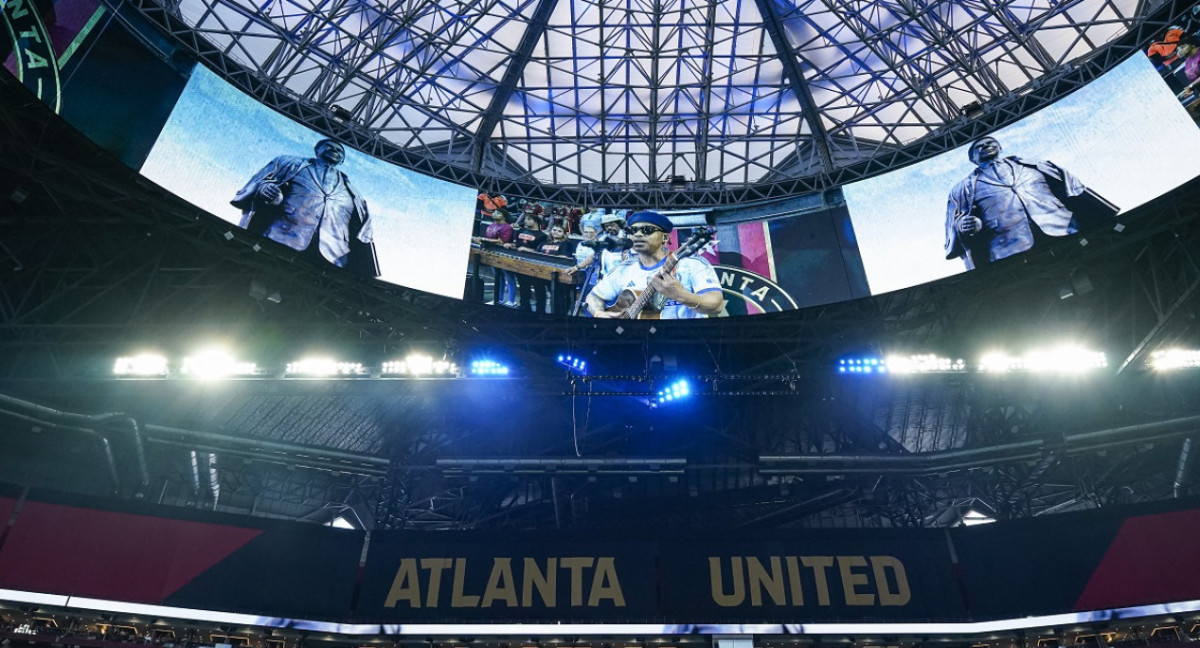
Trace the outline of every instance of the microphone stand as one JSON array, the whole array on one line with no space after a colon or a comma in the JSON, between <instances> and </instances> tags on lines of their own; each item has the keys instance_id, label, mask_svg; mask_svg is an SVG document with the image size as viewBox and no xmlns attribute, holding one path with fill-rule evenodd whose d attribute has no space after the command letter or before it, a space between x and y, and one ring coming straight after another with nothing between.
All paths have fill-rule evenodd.
<instances>
[{"instance_id":1,"label":"microphone stand","mask_svg":"<svg viewBox=\"0 0 1200 648\"><path fill-rule=\"evenodd\" d=\"M592 285L592 281L600 266L601 249L596 249L592 262L588 268L578 296L569 314L572 316L579 316L583 308L583 305Z\"/></svg>"}]
</instances>

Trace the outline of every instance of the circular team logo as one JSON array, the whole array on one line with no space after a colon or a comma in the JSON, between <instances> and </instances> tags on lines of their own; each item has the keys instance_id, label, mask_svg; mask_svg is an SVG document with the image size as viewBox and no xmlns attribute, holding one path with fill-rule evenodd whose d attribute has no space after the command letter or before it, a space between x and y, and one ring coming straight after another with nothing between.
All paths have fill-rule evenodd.
<instances>
[{"instance_id":1,"label":"circular team logo","mask_svg":"<svg viewBox=\"0 0 1200 648\"><path fill-rule=\"evenodd\" d=\"M797 309L798 305L795 301L783 288L773 281L763 276L741 268L722 265L714 265L726 302L726 310L729 315L757 314Z\"/></svg>"},{"instance_id":2,"label":"circular team logo","mask_svg":"<svg viewBox=\"0 0 1200 648\"><path fill-rule=\"evenodd\" d=\"M61 106L61 85L57 59L50 37L33 0L0 0L5 31L13 48L17 79L37 95L39 99L59 113Z\"/></svg>"}]
</instances>

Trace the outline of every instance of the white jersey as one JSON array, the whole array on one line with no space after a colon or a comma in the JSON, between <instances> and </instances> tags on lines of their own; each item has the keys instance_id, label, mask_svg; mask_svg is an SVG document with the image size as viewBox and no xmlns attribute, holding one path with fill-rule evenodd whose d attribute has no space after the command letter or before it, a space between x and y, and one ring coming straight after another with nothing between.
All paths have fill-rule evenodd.
<instances>
[{"instance_id":1,"label":"white jersey","mask_svg":"<svg viewBox=\"0 0 1200 648\"><path fill-rule=\"evenodd\" d=\"M634 262L616 266L614 270L599 281L592 292L606 302L613 302L625 288L637 291L644 290L649 280L664 264L667 257L651 267L643 267L635 256ZM721 290L716 272L706 260L696 257L688 257L679 261L673 273L687 291L697 294ZM684 319L706 317L700 313L674 300L667 300L662 308L661 318L666 319Z\"/></svg>"},{"instance_id":2,"label":"white jersey","mask_svg":"<svg viewBox=\"0 0 1200 648\"><path fill-rule=\"evenodd\" d=\"M618 266L630 264L637 260L637 255L629 249L617 251L615 250L601 250L601 277L606 276L613 273Z\"/></svg>"}]
</instances>

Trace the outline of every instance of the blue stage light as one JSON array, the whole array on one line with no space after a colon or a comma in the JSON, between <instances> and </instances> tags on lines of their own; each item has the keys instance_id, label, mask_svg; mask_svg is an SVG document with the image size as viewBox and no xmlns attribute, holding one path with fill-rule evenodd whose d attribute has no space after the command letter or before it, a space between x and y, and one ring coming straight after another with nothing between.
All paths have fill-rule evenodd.
<instances>
[{"instance_id":1,"label":"blue stage light","mask_svg":"<svg viewBox=\"0 0 1200 648\"><path fill-rule=\"evenodd\" d=\"M690 384L685 379L680 379L663 389L658 391L654 400L658 404L675 401L682 400L690 396L691 394Z\"/></svg>"},{"instance_id":2,"label":"blue stage light","mask_svg":"<svg viewBox=\"0 0 1200 648\"><path fill-rule=\"evenodd\" d=\"M586 368L587 364L585 360L568 354L559 354L557 357L557 362L565 367L570 371L581 374L586 373Z\"/></svg>"},{"instance_id":3,"label":"blue stage light","mask_svg":"<svg viewBox=\"0 0 1200 648\"><path fill-rule=\"evenodd\" d=\"M486 377L497 376L506 376L510 373L508 367L494 360L485 359L472 361L470 365L470 374L474 376Z\"/></svg>"}]
</instances>

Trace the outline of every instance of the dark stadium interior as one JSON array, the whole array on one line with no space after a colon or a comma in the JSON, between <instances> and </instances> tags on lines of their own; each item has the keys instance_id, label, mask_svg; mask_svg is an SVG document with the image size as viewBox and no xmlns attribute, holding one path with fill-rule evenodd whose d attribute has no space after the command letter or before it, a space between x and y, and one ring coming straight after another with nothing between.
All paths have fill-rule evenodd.
<instances>
[{"instance_id":1,"label":"dark stadium interior","mask_svg":"<svg viewBox=\"0 0 1200 648\"><path fill-rule=\"evenodd\" d=\"M352 276L223 224L123 165L64 121L12 76L0 72L0 485L102 499L117 506L163 505L194 515L220 513L376 532L620 535L690 538L722 533L750 538L831 529L952 529L982 517L1003 523L1080 512L1182 506L1200 493L1200 377L1195 369L1161 373L1148 366L1153 351L1200 341L1200 179L1193 180L1098 228L972 272L870 297L758 316L678 322L597 320L520 313ZM866 153L833 135L812 140L775 172L740 185L689 181L675 192L653 177L611 200L614 207L653 199L661 207L707 206L714 198L752 201L830 188L951 149L1067 95L1145 44L1186 6L1181 2L1142 7L1126 32L1081 61L1051 60L1025 90L1000 93L975 122L944 114L918 146L883 145ZM349 648L717 648L714 636L555 635L363 636L9 601L0 589L0 646L116 648L120 646L299 648L311 643ZM1194 611L986 632L758 634L748 625L754 648L912 648L935 645L978 648L1178 648L1200 640L1200 615ZM1087 374L943 372L889 377L838 373L841 360L897 352L973 358L989 348L1058 339L1080 341L1107 354L1107 367ZM464 172L452 144L436 166L393 142L372 142L377 156L466 184L550 199L596 196L597 186L568 164L554 170L573 181L533 183L513 150L485 141ZM113 359L147 346L176 353L206 338L231 340L254 353L264 375L220 382L114 377ZM315 348L368 367L416 351L466 364L484 356L508 364L509 376L405 379L378 375L322 380L284 377L285 364ZM289 112L352 144L366 144L362 129L301 101ZM149 0L121 4L185 41L189 26ZM681 377L690 380L694 397L678 406L655 406L656 393ZM201 38L178 50L212 65L230 60ZM506 120L501 95L479 128L498 141ZM266 103L291 101L267 83L254 96ZM588 372L570 371L557 358L565 353L588 361ZM554 2L542 1L529 21L545 23ZM507 55L538 59L530 43ZM815 73L795 64L783 76ZM0 526L0 548L15 525Z\"/></svg>"},{"instance_id":2,"label":"dark stadium interior","mask_svg":"<svg viewBox=\"0 0 1200 648\"><path fill-rule=\"evenodd\" d=\"M979 272L868 299L744 320L669 326L632 322L624 329L530 317L358 280L311 265L248 250L250 239L227 240L186 205L123 171L7 81L3 191L7 198L5 228L3 371L7 433L2 473L17 482L102 493L111 483L96 447L25 402L75 414L120 412L143 426L149 479L144 487L130 439L116 425L111 432L121 495L186 506L212 506L211 495L191 488L190 449L220 455L221 509L326 523L349 506L363 528L592 528L626 525L768 528L804 526L944 526L974 507L1000 519L1175 497L1191 492L1195 466L1181 450L1195 423L1171 421L1197 415L1195 378L1147 371L1150 350L1194 339L1197 287L1195 182L1143 207L1121 231L1104 231ZM520 368L518 377L451 381L258 379L226 385L112 379L111 359L140 344L176 345L213 334L235 339L278 365L313 342L368 364L415 347L462 358L488 351ZM837 358L899 348L967 356L986 344L1016 343L1055 331L1081 334L1109 355L1104 375L1064 379L1039 376L924 375L889 381L835 374ZM681 411L648 408L644 402L667 377L658 361L696 379L705 396ZM590 376L572 376L554 361L564 351L591 360ZM1144 426L1114 442L1063 439L1125 426ZM267 283L283 297L278 303L251 295L253 283ZM878 471L853 468L872 457L899 460ZM1087 289L1064 299L1061 290L1085 278ZM1039 444L1033 453L1012 448L1029 440Z\"/></svg>"}]
</instances>

